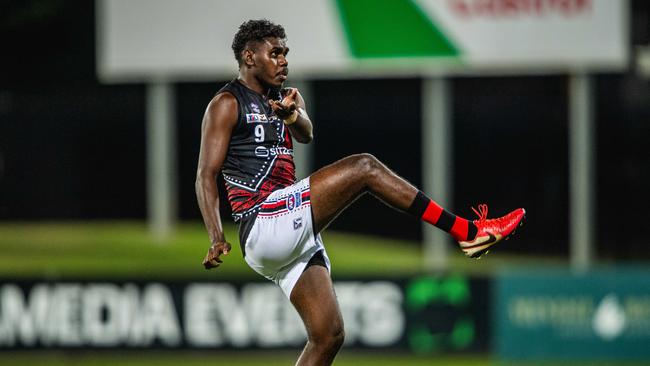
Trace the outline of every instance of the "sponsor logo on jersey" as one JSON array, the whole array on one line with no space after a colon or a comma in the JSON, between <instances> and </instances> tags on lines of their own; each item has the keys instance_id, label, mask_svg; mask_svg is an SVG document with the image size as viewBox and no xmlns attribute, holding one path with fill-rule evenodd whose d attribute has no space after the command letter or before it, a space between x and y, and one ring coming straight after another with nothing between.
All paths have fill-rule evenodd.
<instances>
[{"instance_id":1,"label":"sponsor logo on jersey","mask_svg":"<svg viewBox=\"0 0 650 366\"><path fill-rule=\"evenodd\" d=\"M257 146L255 149L255 155L258 157L268 157L269 155L269 151L266 147L262 146Z\"/></svg>"},{"instance_id":2,"label":"sponsor logo on jersey","mask_svg":"<svg viewBox=\"0 0 650 366\"><path fill-rule=\"evenodd\" d=\"M266 123L268 122L268 118L265 114L253 113L248 113L250 114L246 114L246 119L247 123L257 123L255 122L262 123Z\"/></svg>"},{"instance_id":3,"label":"sponsor logo on jersey","mask_svg":"<svg viewBox=\"0 0 650 366\"><path fill-rule=\"evenodd\" d=\"M296 203L296 207L299 207L302 203L302 196L301 192L298 192L294 194Z\"/></svg>"},{"instance_id":4,"label":"sponsor logo on jersey","mask_svg":"<svg viewBox=\"0 0 650 366\"><path fill-rule=\"evenodd\" d=\"M298 217L293 220L293 226L294 230L297 230L302 227L302 217Z\"/></svg>"},{"instance_id":5,"label":"sponsor logo on jersey","mask_svg":"<svg viewBox=\"0 0 650 366\"><path fill-rule=\"evenodd\" d=\"M291 211L295 208L296 201L294 195L290 195L286 198L287 204L286 202L287 208L290 212Z\"/></svg>"},{"instance_id":6,"label":"sponsor logo on jersey","mask_svg":"<svg viewBox=\"0 0 650 366\"><path fill-rule=\"evenodd\" d=\"M288 148L282 147L273 147L269 149L269 148L262 146L257 146L255 149L255 155L258 157L268 157L269 155L273 156L282 155L289 155L293 156L293 150Z\"/></svg>"},{"instance_id":7,"label":"sponsor logo on jersey","mask_svg":"<svg viewBox=\"0 0 650 366\"><path fill-rule=\"evenodd\" d=\"M290 211L294 210L294 209L299 207L302 203L301 194L302 193L298 192L291 195L290 195L286 198L287 202L287 209Z\"/></svg>"}]
</instances>

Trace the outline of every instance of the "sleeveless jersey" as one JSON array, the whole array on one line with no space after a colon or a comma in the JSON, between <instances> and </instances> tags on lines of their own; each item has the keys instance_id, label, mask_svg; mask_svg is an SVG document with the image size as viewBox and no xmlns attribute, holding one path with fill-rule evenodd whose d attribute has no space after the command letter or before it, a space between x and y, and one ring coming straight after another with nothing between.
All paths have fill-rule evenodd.
<instances>
[{"instance_id":1,"label":"sleeveless jersey","mask_svg":"<svg viewBox=\"0 0 650 366\"><path fill-rule=\"evenodd\" d=\"M238 120L231 137L227 155L222 168L222 174L225 180L228 197L235 221L256 216L262 201L275 190L286 187L295 183L295 167L293 159L293 147L291 135L281 119L276 116L268 102L269 98L246 87L236 78L219 90L217 94L228 92L236 97L238 104ZM272 99L280 99L280 93L276 91Z\"/></svg>"}]
</instances>

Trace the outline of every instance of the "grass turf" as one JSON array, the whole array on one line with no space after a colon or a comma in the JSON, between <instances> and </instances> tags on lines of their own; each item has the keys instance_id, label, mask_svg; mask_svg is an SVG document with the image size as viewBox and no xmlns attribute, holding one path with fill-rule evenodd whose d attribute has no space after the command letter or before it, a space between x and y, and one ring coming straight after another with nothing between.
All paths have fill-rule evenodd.
<instances>
[{"instance_id":1,"label":"grass turf","mask_svg":"<svg viewBox=\"0 0 650 366\"><path fill-rule=\"evenodd\" d=\"M0 277L9 278L90 279L96 278L113 279L127 278L186 279L200 280L240 278L249 279L258 277L242 260L235 225L225 225L225 233L234 248L217 270L207 271L200 265L208 246L207 234L199 222L180 223L168 239L157 240L149 232L144 222L90 222L4 223L0 225ZM324 232L323 237L333 265L333 276L340 277L405 276L424 272L422 253L419 245L414 242L379 237L331 232ZM566 261L555 259L525 258L491 254L478 261L465 258L460 251L452 251L449 266L450 270L479 274L490 273L506 264L523 264L564 265Z\"/></svg>"}]
</instances>

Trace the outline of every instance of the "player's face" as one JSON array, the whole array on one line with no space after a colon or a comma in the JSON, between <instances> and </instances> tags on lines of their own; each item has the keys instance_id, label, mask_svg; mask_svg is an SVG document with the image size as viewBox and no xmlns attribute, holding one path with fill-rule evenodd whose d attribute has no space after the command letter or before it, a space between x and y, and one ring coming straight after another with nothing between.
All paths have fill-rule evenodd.
<instances>
[{"instance_id":1,"label":"player's face","mask_svg":"<svg viewBox=\"0 0 650 366\"><path fill-rule=\"evenodd\" d=\"M260 81L270 87L281 87L283 83L287 78L288 72L288 66L287 55L289 50L284 40L277 38L267 38L265 41L257 45L255 53L255 64L258 68L257 76Z\"/></svg>"}]
</instances>

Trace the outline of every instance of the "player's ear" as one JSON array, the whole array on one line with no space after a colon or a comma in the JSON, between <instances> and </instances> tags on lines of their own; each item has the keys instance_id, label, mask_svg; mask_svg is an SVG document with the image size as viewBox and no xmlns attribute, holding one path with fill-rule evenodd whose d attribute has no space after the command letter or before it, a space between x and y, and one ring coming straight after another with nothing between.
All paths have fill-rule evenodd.
<instances>
[{"instance_id":1,"label":"player's ear","mask_svg":"<svg viewBox=\"0 0 650 366\"><path fill-rule=\"evenodd\" d=\"M254 66L255 62L253 57L254 55L254 51L250 49L246 48L242 53L242 57L243 63L247 66Z\"/></svg>"}]
</instances>

